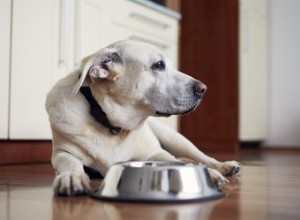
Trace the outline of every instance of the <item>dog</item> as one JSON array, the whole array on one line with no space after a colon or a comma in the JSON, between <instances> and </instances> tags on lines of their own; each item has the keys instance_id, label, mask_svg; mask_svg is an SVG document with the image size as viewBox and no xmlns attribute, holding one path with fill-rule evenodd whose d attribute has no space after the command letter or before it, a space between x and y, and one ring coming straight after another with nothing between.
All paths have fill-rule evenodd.
<instances>
[{"instance_id":1,"label":"dog","mask_svg":"<svg viewBox=\"0 0 300 220\"><path fill-rule=\"evenodd\" d=\"M56 173L53 185L55 195L66 195L70 196L87 193L91 190L89 177L84 170L85 165L98 171L104 176L111 165L118 162L135 160L172 161L180 161L186 158L190 161L207 165L213 181L220 187L228 181L224 176L230 176L237 175L241 170L241 164L235 161L220 162L206 155L179 133L158 121L155 117L166 117L172 115L184 115L194 110L199 104L207 89L205 84L173 68L171 62L165 55L152 45L136 41L125 40L114 43L83 59L79 67L70 74L59 81L51 90L47 96L46 103L46 109L49 116L53 139L52 164Z\"/></svg>"}]
</instances>

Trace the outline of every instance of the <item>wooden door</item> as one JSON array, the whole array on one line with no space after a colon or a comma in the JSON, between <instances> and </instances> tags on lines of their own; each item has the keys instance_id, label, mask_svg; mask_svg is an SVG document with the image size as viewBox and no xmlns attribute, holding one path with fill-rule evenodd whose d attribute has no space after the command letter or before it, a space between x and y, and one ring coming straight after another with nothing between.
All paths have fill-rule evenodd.
<instances>
[{"instance_id":1,"label":"wooden door","mask_svg":"<svg viewBox=\"0 0 300 220\"><path fill-rule=\"evenodd\" d=\"M181 132L186 136L201 149L205 151L236 151L238 148L238 0L191 0L187 1L182 1L181 10L182 14L180 67L182 71L193 76L207 85L208 89L201 104L196 111L187 116L181 117Z\"/></svg>"}]
</instances>

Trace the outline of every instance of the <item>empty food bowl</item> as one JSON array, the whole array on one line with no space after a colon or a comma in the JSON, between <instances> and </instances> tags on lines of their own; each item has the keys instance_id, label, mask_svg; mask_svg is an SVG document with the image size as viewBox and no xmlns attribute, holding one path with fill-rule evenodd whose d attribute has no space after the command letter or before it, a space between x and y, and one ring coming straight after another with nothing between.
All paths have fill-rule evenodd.
<instances>
[{"instance_id":1,"label":"empty food bowl","mask_svg":"<svg viewBox=\"0 0 300 220\"><path fill-rule=\"evenodd\" d=\"M182 202L205 201L224 197L225 194L217 189L213 183L206 167L204 166L174 162L142 161L134 161L130 162L119 163L112 166L107 173L99 189L91 193L92 198L104 200L126 201L137 202Z\"/></svg>"}]
</instances>

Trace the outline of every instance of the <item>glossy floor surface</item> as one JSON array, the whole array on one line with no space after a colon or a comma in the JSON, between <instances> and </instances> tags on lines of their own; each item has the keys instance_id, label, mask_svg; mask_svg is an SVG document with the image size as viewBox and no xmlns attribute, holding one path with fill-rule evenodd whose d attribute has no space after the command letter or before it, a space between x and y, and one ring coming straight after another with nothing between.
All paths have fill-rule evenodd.
<instances>
[{"instance_id":1,"label":"glossy floor surface","mask_svg":"<svg viewBox=\"0 0 300 220\"><path fill-rule=\"evenodd\" d=\"M214 201L202 203L172 204L148 204L105 202L91 199L87 196L80 196L71 198L63 197L53 197L51 186L54 174L50 164L43 164L4 166L0 166L0 220L67 220L81 220L98 219L119 220L123 219L133 220L137 219L146 220L171 220L222 219L243 219L247 220L272 219L300 219L300 151L271 151L243 150L240 154L233 157L243 162L243 171L240 178L232 178L226 187L227 197ZM214 155L219 159L232 159L232 156L224 155ZM101 181L93 181L93 186L97 187Z\"/></svg>"}]
</instances>

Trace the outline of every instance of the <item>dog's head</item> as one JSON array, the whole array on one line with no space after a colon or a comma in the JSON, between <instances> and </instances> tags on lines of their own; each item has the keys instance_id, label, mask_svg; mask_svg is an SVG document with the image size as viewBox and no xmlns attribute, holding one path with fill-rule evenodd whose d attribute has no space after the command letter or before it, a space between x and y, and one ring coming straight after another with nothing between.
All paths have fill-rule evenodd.
<instances>
[{"instance_id":1,"label":"dog's head","mask_svg":"<svg viewBox=\"0 0 300 220\"><path fill-rule=\"evenodd\" d=\"M160 116L179 115L187 113L193 110L200 102L206 90L206 86L199 81L174 69L169 59L164 56L164 54L154 47L148 44L134 41L121 41L115 43L84 59L82 63L82 72L79 80L73 90L76 94L83 82L88 83L97 101L102 102L106 100L110 100L120 106L128 107L144 114L144 116Z\"/></svg>"}]
</instances>

